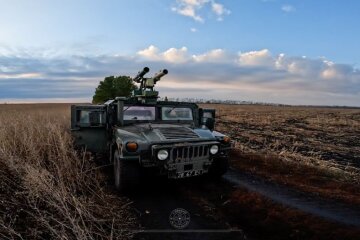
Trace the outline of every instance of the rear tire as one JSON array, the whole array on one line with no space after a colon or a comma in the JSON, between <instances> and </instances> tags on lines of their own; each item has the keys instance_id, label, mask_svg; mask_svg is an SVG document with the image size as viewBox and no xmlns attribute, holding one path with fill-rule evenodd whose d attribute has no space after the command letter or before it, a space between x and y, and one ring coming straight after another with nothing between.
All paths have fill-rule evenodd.
<instances>
[{"instance_id":1,"label":"rear tire","mask_svg":"<svg viewBox=\"0 0 360 240\"><path fill-rule=\"evenodd\" d=\"M209 170L209 175L213 178L220 178L226 173L229 168L229 163L228 158L222 157L223 158L218 158L214 159L214 161Z\"/></svg>"},{"instance_id":2,"label":"rear tire","mask_svg":"<svg viewBox=\"0 0 360 240\"><path fill-rule=\"evenodd\" d=\"M128 160L122 160L120 159L120 155L118 150L117 149L114 153L114 159L113 157L114 165L114 179L115 187L118 191L122 192L127 191L138 186L140 177L140 167L138 163L139 162Z\"/></svg>"}]
</instances>

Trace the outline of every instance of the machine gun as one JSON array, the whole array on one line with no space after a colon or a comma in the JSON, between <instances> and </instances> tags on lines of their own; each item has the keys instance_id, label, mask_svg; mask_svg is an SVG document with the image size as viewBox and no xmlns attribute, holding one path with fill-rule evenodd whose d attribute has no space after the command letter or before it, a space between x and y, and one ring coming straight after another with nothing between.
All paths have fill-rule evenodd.
<instances>
[{"instance_id":1,"label":"machine gun","mask_svg":"<svg viewBox=\"0 0 360 240\"><path fill-rule=\"evenodd\" d=\"M140 83L140 86L138 90L134 90L134 97L135 97L140 101L144 103L155 104L158 97L158 92L153 90L156 84L162 77L168 73L168 69L159 70L161 71L157 73L151 78L146 78L144 77L146 73L148 73L150 69L146 66L142 71L138 72L138 73L133 79L136 83Z\"/></svg>"}]
</instances>

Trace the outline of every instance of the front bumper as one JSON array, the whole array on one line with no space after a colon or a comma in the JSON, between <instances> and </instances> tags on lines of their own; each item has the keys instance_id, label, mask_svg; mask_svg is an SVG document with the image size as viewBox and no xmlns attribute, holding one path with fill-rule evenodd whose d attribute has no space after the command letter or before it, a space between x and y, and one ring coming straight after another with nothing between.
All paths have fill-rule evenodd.
<instances>
[{"instance_id":1,"label":"front bumper","mask_svg":"<svg viewBox=\"0 0 360 240\"><path fill-rule=\"evenodd\" d=\"M215 141L209 142L187 143L168 144L164 145L159 144L151 146L151 151L152 161L159 167L161 175L166 175L170 178L181 178L190 177L207 173L214 159L218 154L212 155L209 150L212 145L216 145L220 146L219 142ZM157 152L162 149L169 151L169 155L167 159L162 161L157 159Z\"/></svg>"}]
</instances>

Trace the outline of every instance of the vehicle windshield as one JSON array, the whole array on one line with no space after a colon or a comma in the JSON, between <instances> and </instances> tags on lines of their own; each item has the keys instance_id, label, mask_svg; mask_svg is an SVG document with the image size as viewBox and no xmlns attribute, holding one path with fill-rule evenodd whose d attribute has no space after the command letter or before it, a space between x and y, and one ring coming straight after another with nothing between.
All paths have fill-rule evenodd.
<instances>
[{"instance_id":1,"label":"vehicle windshield","mask_svg":"<svg viewBox=\"0 0 360 240\"><path fill-rule=\"evenodd\" d=\"M124 120L155 120L155 107L131 106L124 106Z\"/></svg>"},{"instance_id":2,"label":"vehicle windshield","mask_svg":"<svg viewBox=\"0 0 360 240\"><path fill-rule=\"evenodd\" d=\"M191 108L173 107L163 107L162 110L162 120L193 120L192 110Z\"/></svg>"}]
</instances>

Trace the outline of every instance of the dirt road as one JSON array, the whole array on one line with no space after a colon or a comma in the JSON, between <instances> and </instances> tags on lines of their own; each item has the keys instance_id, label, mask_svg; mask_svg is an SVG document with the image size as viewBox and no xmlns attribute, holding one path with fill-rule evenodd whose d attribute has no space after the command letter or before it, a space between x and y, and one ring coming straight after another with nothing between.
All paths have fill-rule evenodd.
<instances>
[{"instance_id":1,"label":"dirt road","mask_svg":"<svg viewBox=\"0 0 360 240\"><path fill-rule=\"evenodd\" d=\"M209 179L203 178L187 179L175 181L171 181L161 178L148 179L144 185L135 192L127 195L133 202L133 206L140 220L139 232L137 235L137 239L178 239L244 239L244 235L248 235L246 231L244 232L239 224L235 224L231 221L232 217L228 215L217 216L219 212L213 209L211 214L207 211L207 207L193 198L198 192L204 192L204 186L209 185ZM318 196L306 194L294 190L286 186L281 186L258 177L236 171L232 169L223 177L223 181L210 183L216 187L209 187L217 192L205 194L205 198L211 202L211 196L220 196L228 194L229 189L244 188L251 192L255 192L267 198L280 205L296 209L342 226L360 227L360 208L320 198ZM189 212L190 218L189 224L184 230L176 229L171 223L169 219L172 210L181 208Z\"/></svg>"},{"instance_id":2,"label":"dirt road","mask_svg":"<svg viewBox=\"0 0 360 240\"><path fill-rule=\"evenodd\" d=\"M360 227L360 207L324 199L317 196L306 194L295 190L283 185L275 184L258 177L247 174L231 169L224 175L224 179L230 183L240 187L246 188L247 190L258 193L280 204L297 209L328 220L337 222L342 224Z\"/></svg>"},{"instance_id":3,"label":"dirt road","mask_svg":"<svg viewBox=\"0 0 360 240\"><path fill-rule=\"evenodd\" d=\"M186 179L178 181L171 181L161 178L147 179L146 183L138 190L127 195L133 202L133 206L140 220L141 226L136 237L138 239L207 239L211 240L222 239L244 239L244 234L241 229L233 228L226 222L215 219L207 215L201 207L195 204L184 195L183 190L184 185L191 186L191 191L195 191L204 184L203 179ZM176 209L184 209L189 213L190 217L188 224L185 229L177 229L171 222L169 214Z\"/></svg>"}]
</instances>

